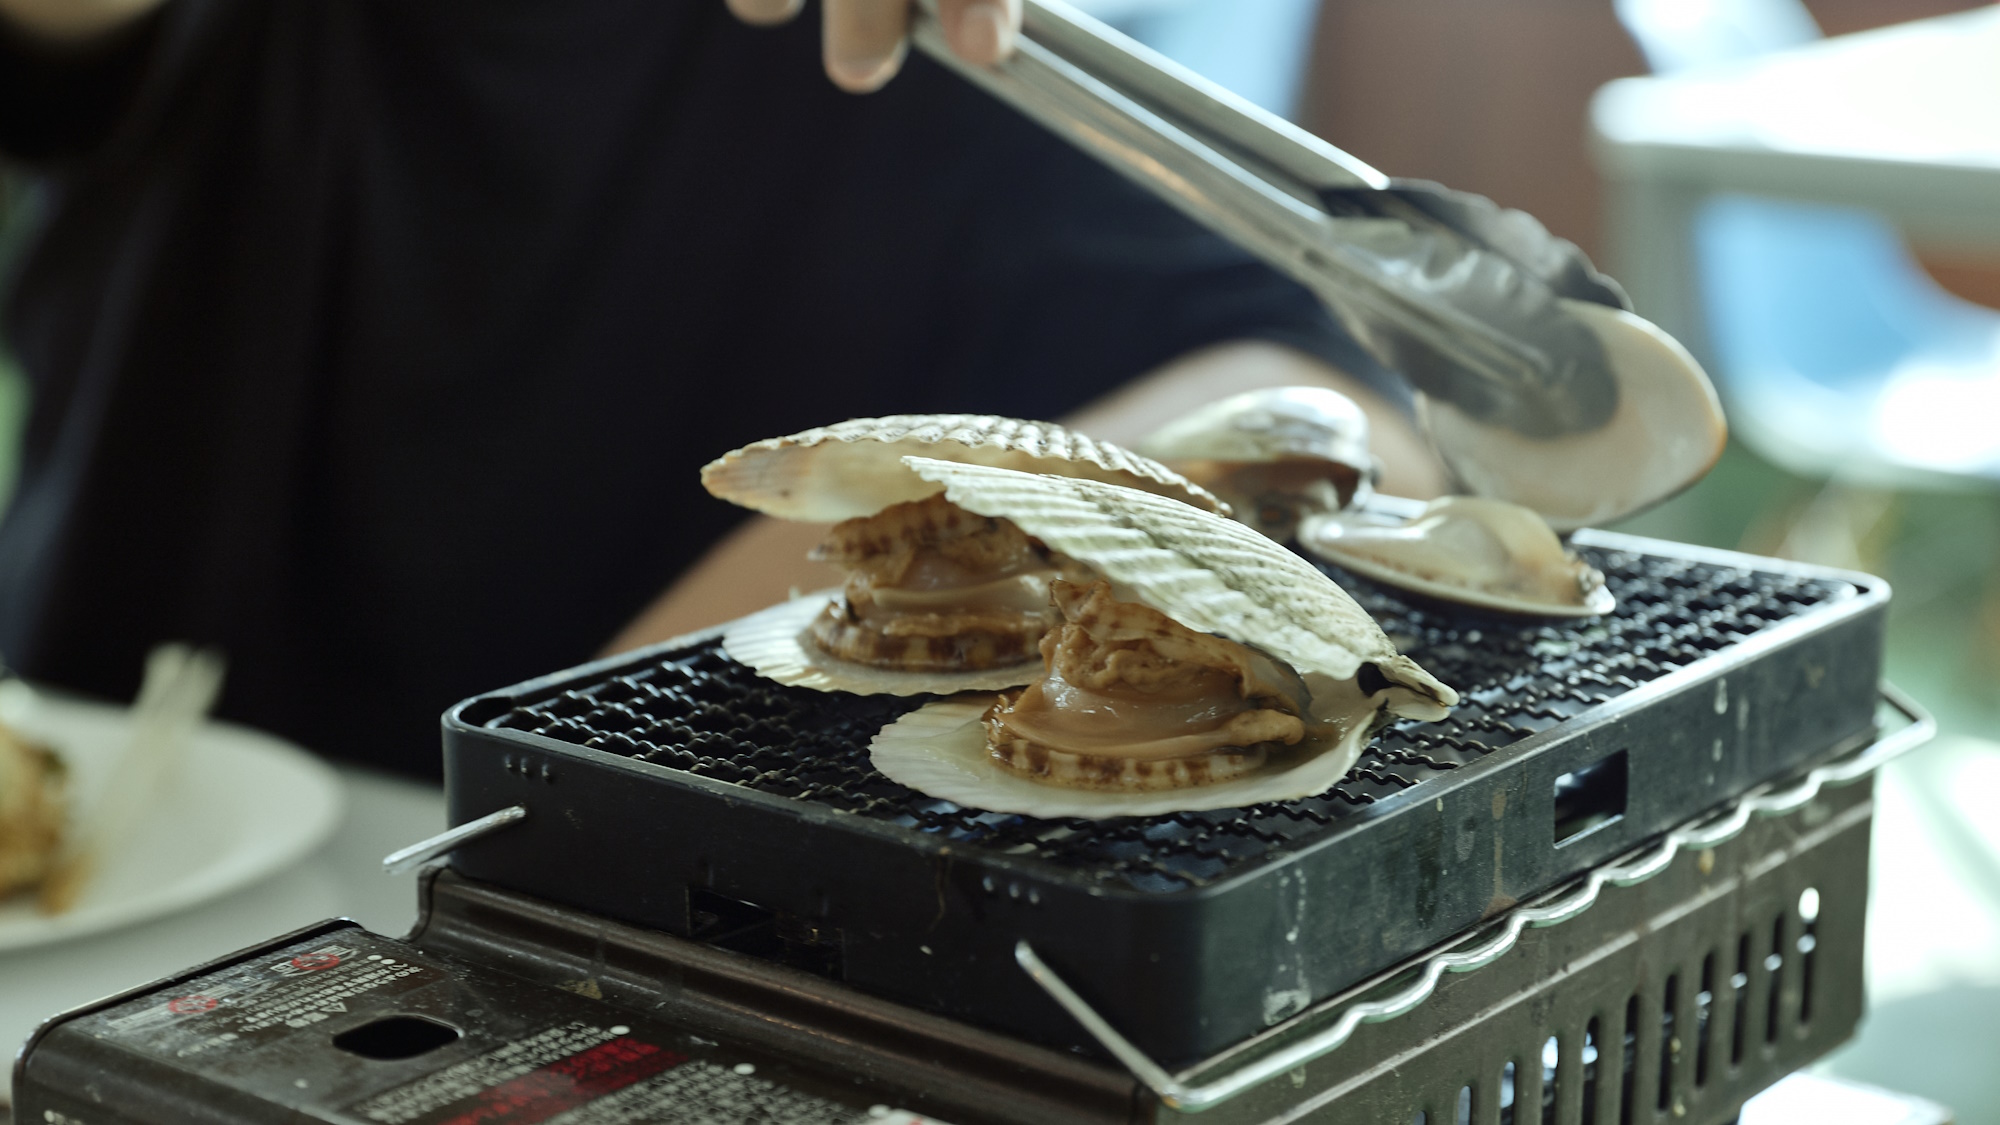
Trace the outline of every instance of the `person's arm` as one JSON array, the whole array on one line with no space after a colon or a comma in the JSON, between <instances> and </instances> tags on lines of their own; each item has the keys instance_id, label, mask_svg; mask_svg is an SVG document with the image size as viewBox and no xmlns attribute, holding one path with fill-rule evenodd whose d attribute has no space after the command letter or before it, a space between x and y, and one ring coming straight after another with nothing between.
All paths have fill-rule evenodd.
<instances>
[{"instance_id":1,"label":"person's arm","mask_svg":"<svg viewBox=\"0 0 2000 1125\"><path fill-rule=\"evenodd\" d=\"M1263 341L1245 340L1216 345L1187 355L1089 404L1062 421L1093 437L1128 445L1201 405L1244 391L1272 387L1308 385L1330 386L1356 400L1369 417L1372 448L1384 464L1379 490L1394 495L1426 499L1444 492L1446 474L1408 419L1371 387L1318 359L1296 350ZM626 651L736 618L787 598L794 590L809 591L837 584L841 575L805 555L824 535L828 526L759 516L722 539L617 635L604 650L605 654Z\"/></svg>"},{"instance_id":2,"label":"person's arm","mask_svg":"<svg viewBox=\"0 0 2000 1125\"><path fill-rule=\"evenodd\" d=\"M19 33L56 47L87 45L132 25L162 4L165 0L0 0L0 18Z\"/></svg>"}]
</instances>

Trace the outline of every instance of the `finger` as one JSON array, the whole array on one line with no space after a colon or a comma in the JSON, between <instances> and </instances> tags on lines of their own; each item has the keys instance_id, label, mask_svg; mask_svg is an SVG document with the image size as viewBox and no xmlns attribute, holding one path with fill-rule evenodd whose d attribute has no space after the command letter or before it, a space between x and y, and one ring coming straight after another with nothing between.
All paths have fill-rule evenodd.
<instances>
[{"instance_id":1,"label":"finger","mask_svg":"<svg viewBox=\"0 0 2000 1125\"><path fill-rule=\"evenodd\" d=\"M728 9L740 19L750 24L761 25L779 24L790 20L803 8L804 0L727 0Z\"/></svg>"},{"instance_id":2,"label":"finger","mask_svg":"<svg viewBox=\"0 0 2000 1125\"><path fill-rule=\"evenodd\" d=\"M1005 59L1012 51L1021 26L1022 8L1020 0L942 0L940 14L948 43L955 53L968 62L983 66L991 66Z\"/></svg>"},{"instance_id":3,"label":"finger","mask_svg":"<svg viewBox=\"0 0 2000 1125\"><path fill-rule=\"evenodd\" d=\"M879 88L897 73L906 51L910 0L825 0L823 46L825 69L836 85L851 92L868 92Z\"/></svg>"}]
</instances>

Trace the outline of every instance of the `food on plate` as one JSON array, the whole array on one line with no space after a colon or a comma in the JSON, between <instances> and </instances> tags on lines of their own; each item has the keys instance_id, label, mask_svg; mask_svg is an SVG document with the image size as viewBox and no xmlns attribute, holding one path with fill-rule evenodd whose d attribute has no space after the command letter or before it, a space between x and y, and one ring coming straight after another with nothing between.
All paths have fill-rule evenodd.
<instances>
[{"instance_id":1,"label":"food on plate","mask_svg":"<svg viewBox=\"0 0 2000 1125\"><path fill-rule=\"evenodd\" d=\"M838 522L812 555L848 572L841 590L793 600L745 618L726 630L723 644L731 657L780 682L826 690L903 694L1018 686L1033 675L1040 638L1057 619L1047 597L1050 580L1088 581L1095 573L1060 554L1003 518L965 512L903 463L908 455L1114 483L1209 511L1227 510L1216 498L1161 464L1052 424L981 415L908 415L852 421L747 445L707 465L703 485L723 499L782 518Z\"/></svg>"},{"instance_id":2,"label":"food on plate","mask_svg":"<svg viewBox=\"0 0 2000 1125\"><path fill-rule=\"evenodd\" d=\"M1298 556L1242 525L1183 503L1101 482L910 458L917 474L946 485L945 497L967 511L1008 520L1052 549L1091 567L1101 577L1087 585L1056 579L1050 589L1063 623L1043 638L1039 674L1021 691L932 703L883 729L871 743L871 758L884 775L925 793L969 807L1042 816L1103 817L1238 806L1322 793L1348 771L1371 735L1394 717L1439 720L1457 701L1456 693L1396 650L1377 624L1332 581Z\"/></svg>"},{"instance_id":3,"label":"food on plate","mask_svg":"<svg viewBox=\"0 0 2000 1125\"><path fill-rule=\"evenodd\" d=\"M1434 500L1409 519L1385 520L1370 513L1346 513L1309 517L1300 527L1298 539L1304 549L1367 578L1424 595L1496 611L1549 616L1592 616L1610 612L1617 604L1602 575L1565 546L1538 512L1493 499L1453 496Z\"/></svg>"},{"instance_id":4,"label":"food on plate","mask_svg":"<svg viewBox=\"0 0 2000 1125\"><path fill-rule=\"evenodd\" d=\"M0 898L35 887L47 875L61 844L66 816L68 773L56 752L27 740L6 726L0 726Z\"/></svg>"},{"instance_id":5,"label":"food on plate","mask_svg":"<svg viewBox=\"0 0 2000 1125\"><path fill-rule=\"evenodd\" d=\"M1368 418L1353 400L1329 388L1301 386L1249 391L1208 405L1164 426L1135 447L1216 494L1230 505L1237 518L1277 541L1289 540L1302 517L1315 513L1338 511L1366 500L1379 469L1369 449Z\"/></svg>"}]
</instances>

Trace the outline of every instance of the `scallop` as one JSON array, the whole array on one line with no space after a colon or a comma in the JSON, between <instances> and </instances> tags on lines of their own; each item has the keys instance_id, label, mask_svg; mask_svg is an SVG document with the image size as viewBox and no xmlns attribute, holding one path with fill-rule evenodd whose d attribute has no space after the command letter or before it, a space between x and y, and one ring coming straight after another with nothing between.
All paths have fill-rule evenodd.
<instances>
[{"instance_id":1,"label":"scallop","mask_svg":"<svg viewBox=\"0 0 2000 1125\"><path fill-rule=\"evenodd\" d=\"M1372 618L1347 593L1304 559L1240 524L1161 497L1095 481L1038 475L913 457L908 461L919 475L944 484L946 498L971 512L1008 519L1064 555L1090 566L1131 599L1149 605L1191 629L1220 635L1270 652L1305 674L1316 673L1339 680L1356 678L1364 665L1374 665L1389 682L1389 709L1404 717L1432 720L1444 717L1457 695L1400 654Z\"/></svg>"},{"instance_id":2,"label":"scallop","mask_svg":"<svg viewBox=\"0 0 2000 1125\"><path fill-rule=\"evenodd\" d=\"M1275 540L1286 541L1306 515L1342 509L1366 499L1380 470L1369 449L1368 418L1352 399L1328 388L1303 386L1250 391L1210 404L1161 428L1135 447L1206 488L1230 505L1238 519Z\"/></svg>"},{"instance_id":3,"label":"scallop","mask_svg":"<svg viewBox=\"0 0 2000 1125\"><path fill-rule=\"evenodd\" d=\"M1182 787L1118 790L1055 786L995 760L984 721L996 702L991 695L929 705L884 728L871 743L871 759L886 776L931 795L970 807L1040 816L1106 817L1237 806L1322 793L1347 772L1374 731L1393 717L1435 721L1447 714L1458 695L1398 652L1374 621L1333 582L1304 560L1243 525L1165 498L1095 481L1045 476L912 457L908 464L924 479L942 483L949 501L973 512L1005 519L1105 577L1120 599L1147 607L1196 634L1212 634L1274 658L1299 678L1306 703L1307 733L1296 745L1266 746L1267 758L1246 769L1237 760L1197 772L1224 779Z\"/></svg>"},{"instance_id":4,"label":"scallop","mask_svg":"<svg viewBox=\"0 0 2000 1125\"><path fill-rule=\"evenodd\" d=\"M846 422L755 443L716 459L703 469L703 484L720 498L785 519L841 521L814 555L850 571L845 588L793 600L731 623L723 635L725 652L766 677L791 685L864 694L938 694L1025 684L1036 675L1036 644L1054 620L1046 589L1052 577L1089 578L1091 574L1032 540L1005 520L965 513L940 496L943 486L914 474L903 461L912 452L944 460L1082 477L1147 491L1170 502L1219 512L1228 510L1217 498L1156 462L1054 424L984 415L905 415Z\"/></svg>"},{"instance_id":5,"label":"scallop","mask_svg":"<svg viewBox=\"0 0 2000 1125\"><path fill-rule=\"evenodd\" d=\"M1365 512L1311 517L1299 529L1299 543L1305 550L1369 579L1427 596L1501 612L1549 616L1591 616L1611 612L1616 603L1601 573L1567 549L1541 515L1525 507L1486 498L1451 496L1432 501L1412 517L1387 521Z\"/></svg>"},{"instance_id":6,"label":"scallop","mask_svg":"<svg viewBox=\"0 0 2000 1125\"><path fill-rule=\"evenodd\" d=\"M1045 675L1021 690L1001 694L985 717L992 756L1003 768L1065 786L1120 791L1179 788L1217 783L1258 770L1275 750L1299 744L1311 730L1310 693L1296 671L1244 644L1215 635L1193 631L1145 604L1119 600L1105 581L1085 585L1056 581L1049 588L1062 622L1041 640Z\"/></svg>"},{"instance_id":7,"label":"scallop","mask_svg":"<svg viewBox=\"0 0 2000 1125\"><path fill-rule=\"evenodd\" d=\"M1055 786L1000 766L990 753L984 720L993 703L990 696L956 698L926 705L882 729L870 743L871 761L880 772L904 786L966 808L1039 817L1093 819L1155 816L1179 812L1237 808L1316 796L1333 787L1352 769L1375 728L1358 722L1296 748L1296 752L1226 780L1191 787L1123 792Z\"/></svg>"}]
</instances>

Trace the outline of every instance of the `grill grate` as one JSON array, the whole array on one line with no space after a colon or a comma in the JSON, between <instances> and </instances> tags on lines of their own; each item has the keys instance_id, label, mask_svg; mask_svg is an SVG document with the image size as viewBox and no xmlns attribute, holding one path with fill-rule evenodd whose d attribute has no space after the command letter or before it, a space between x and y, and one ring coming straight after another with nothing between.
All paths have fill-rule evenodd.
<instances>
[{"instance_id":1,"label":"grill grate","mask_svg":"<svg viewBox=\"0 0 2000 1125\"><path fill-rule=\"evenodd\" d=\"M930 698L861 697L784 687L756 678L709 643L542 698L526 699L485 725L515 729L909 827L953 841L1049 862L1076 873L1146 891L1171 892L1204 885L1276 851L1304 843L1363 807L1524 739L1815 606L1853 594L1845 583L1613 550L1583 548L1581 553L1604 572L1620 606L1608 617L1578 621L1517 620L1410 600L1358 577L1328 568L1403 650L1461 693L1462 703L1445 722L1402 723L1384 731L1339 786L1318 797L1251 807L1107 821L1047 820L969 810L906 789L872 770L865 749L874 731Z\"/></svg>"}]
</instances>

